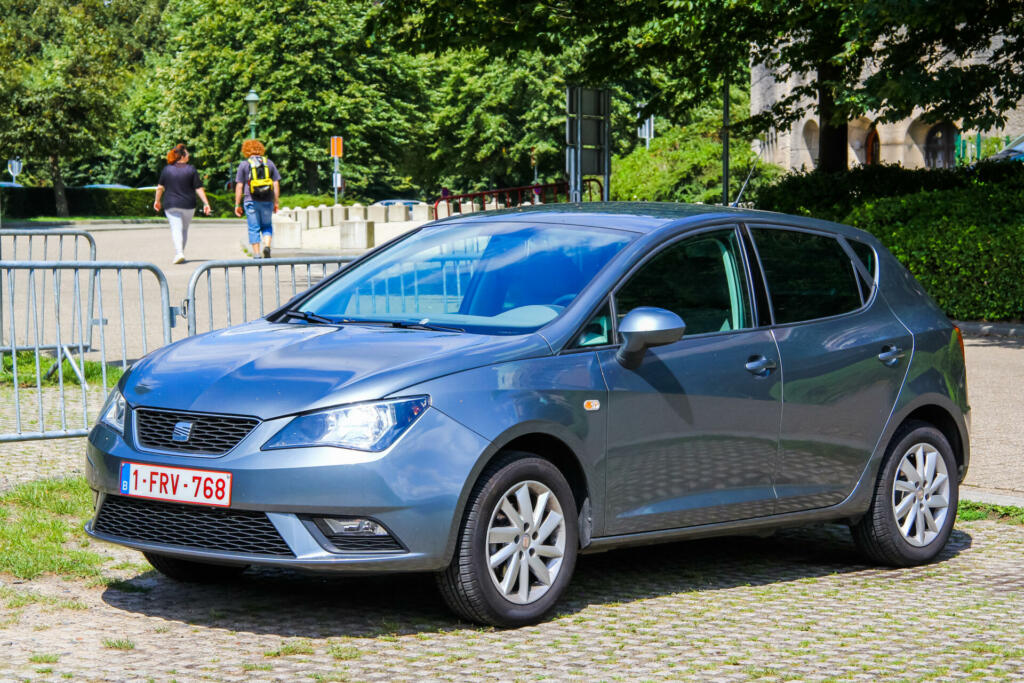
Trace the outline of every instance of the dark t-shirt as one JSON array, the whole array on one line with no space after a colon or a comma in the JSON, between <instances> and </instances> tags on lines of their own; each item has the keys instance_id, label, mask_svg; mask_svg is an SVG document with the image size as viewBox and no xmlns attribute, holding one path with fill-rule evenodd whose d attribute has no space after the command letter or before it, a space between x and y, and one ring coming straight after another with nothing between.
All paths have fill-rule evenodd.
<instances>
[{"instance_id":1,"label":"dark t-shirt","mask_svg":"<svg viewBox=\"0 0 1024 683\"><path fill-rule=\"evenodd\" d=\"M161 173L158 184L164 186L163 208L196 209L196 190L203 186L195 168L189 164L175 164L166 165Z\"/></svg>"},{"instance_id":2,"label":"dark t-shirt","mask_svg":"<svg viewBox=\"0 0 1024 683\"><path fill-rule=\"evenodd\" d=\"M252 200L249 183L251 174L251 168L248 159L241 161L238 167L235 182L243 184L243 201L247 202ZM266 164L270 171L271 180L280 182L281 175L272 161L266 158Z\"/></svg>"}]
</instances>

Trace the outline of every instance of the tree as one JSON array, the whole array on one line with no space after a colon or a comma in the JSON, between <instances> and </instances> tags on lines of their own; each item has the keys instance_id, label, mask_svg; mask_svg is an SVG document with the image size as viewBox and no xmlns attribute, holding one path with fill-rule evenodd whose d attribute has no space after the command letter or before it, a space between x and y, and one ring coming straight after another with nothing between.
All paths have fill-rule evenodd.
<instances>
[{"instance_id":1,"label":"tree","mask_svg":"<svg viewBox=\"0 0 1024 683\"><path fill-rule=\"evenodd\" d=\"M154 155L180 140L188 143L215 187L231 176L240 158L240 143L249 136L248 116L242 98L252 87L260 96L256 133L281 171L285 188L314 192L329 186L330 168L328 141L333 134L345 137L344 170L349 186L363 197L408 190L411 181L401 171L406 156L421 153L426 142L419 133L426 120L422 61L381 45L368 47L363 36L363 20L370 0L172 0L168 8L169 53L155 66L156 77L170 97L157 116L157 140L163 140Z\"/></svg>"},{"instance_id":2,"label":"tree","mask_svg":"<svg viewBox=\"0 0 1024 683\"><path fill-rule=\"evenodd\" d=\"M576 71L566 76L589 83L620 83L648 102L645 112L677 117L720 95L724 83L737 83L749 61L765 64L782 79L801 73L810 77L767 110L736 123L738 128L754 133L787 126L812 109L820 119L820 165L825 171L846 168L846 122L871 109L890 117L905 115L915 101L932 106L946 115L978 121L995 121L1020 98L1021 80L1016 71L1021 56L1021 4L1012 0L981 0L984 12L951 0L755 0L650 2L646 0L596 0L585 4L564 0L382 0L371 22L372 35L389 37L407 48L436 51L482 43L493 56L534 49L554 55L576 45L582 52ZM948 59L993 43L1003 33L1006 37L996 55L995 64L986 69L949 65ZM883 66L880 76L861 80L875 63ZM958 81L968 86L954 96ZM970 28L949 18L970 20Z\"/></svg>"},{"instance_id":3,"label":"tree","mask_svg":"<svg viewBox=\"0 0 1024 683\"><path fill-rule=\"evenodd\" d=\"M58 215L69 215L63 173L70 158L97 152L111 137L119 124L119 96L129 68L139 59L146 42L138 38L159 14L161 3L155 0L87 0L68 2L59 0L0 0L0 12L5 17L0 37L0 52L6 60L0 76L0 108L5 114L0 120L0 150L45 163L53 188Z\"/></svg>"}]
</instances>

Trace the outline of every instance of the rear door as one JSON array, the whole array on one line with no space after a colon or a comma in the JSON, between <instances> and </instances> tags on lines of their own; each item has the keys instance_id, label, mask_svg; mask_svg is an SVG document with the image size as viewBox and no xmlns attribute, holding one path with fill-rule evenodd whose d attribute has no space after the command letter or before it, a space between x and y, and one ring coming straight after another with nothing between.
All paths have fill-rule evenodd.
<instances>
[{"instance_id":1,"label":"rear door","mask_svg":"<svg viewBox=\"0 0 1024 683\"><path fill-rule=\"evenodd\" d=\"M750 225L750 230L764 273L775 322L774 332L785 372L779 460L775 479L778 513L823 507L839 503L851 492L867 462L892 412L909 364L914 339L876 293L873 252L866 244L854 243L849 250L834 235L778 226Z\"/></svg>"}]
</instances>

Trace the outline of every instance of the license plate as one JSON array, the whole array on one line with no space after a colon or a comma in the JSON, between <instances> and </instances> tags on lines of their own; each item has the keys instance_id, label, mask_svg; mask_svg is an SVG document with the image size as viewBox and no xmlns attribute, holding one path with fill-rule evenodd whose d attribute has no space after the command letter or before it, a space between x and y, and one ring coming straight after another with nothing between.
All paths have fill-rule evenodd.
<instances>
[{"instance_id":1,"label":"license plate","mask_svg":"<svg viewBox=\"0 0 1024 683\"><path fill-rule=\"evenodd\" d=\"M230 507L232 477L231 473L122 462L120 468L120 493L125 496L226 507Z\"/></svg>"}]
</instances>

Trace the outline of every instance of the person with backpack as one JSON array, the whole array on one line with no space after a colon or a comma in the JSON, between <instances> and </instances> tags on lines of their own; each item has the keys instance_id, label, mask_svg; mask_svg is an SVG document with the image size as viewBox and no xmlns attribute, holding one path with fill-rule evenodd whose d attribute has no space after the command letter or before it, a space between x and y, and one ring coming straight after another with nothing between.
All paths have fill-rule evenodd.
<instances>
[{"instance_id":1,"label":"person with backpack","mask_svg":"<svg viewBox=\"0 0 1024 683\"><path fill-rule=\"evenodd\" d=\"M275 165L265 155L265 146L256 139L244 140L241 150L244 160L239 164L235 179L235 215L240 217L244 214L247 220L249 242L252 250L253 258L260 258L261 252L260 247L262 242L262 258L269 258L271 253L272 228L272 216L279 209L280 181L281 177Z\"/></svg>"}]
</instances>

